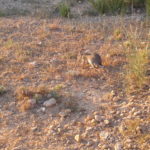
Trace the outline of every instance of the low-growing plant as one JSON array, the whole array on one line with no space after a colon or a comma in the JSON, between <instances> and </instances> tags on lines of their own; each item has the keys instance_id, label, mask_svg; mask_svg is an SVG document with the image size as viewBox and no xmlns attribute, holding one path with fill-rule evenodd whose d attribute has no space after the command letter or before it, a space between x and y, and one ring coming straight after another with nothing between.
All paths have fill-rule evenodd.
<instances>
[{"instance_id":1,"label":"low-growing plant","mask_svg":"<svg viewBox=\"0 0 150 150\"><path fill-rule=\"evenodd\" d=\"M66 3L61 3L59 6L59 12L62 17L64 17L69 18L70 16L70 11L71 13L69 5Z\"/></svg>"}]
</instances>

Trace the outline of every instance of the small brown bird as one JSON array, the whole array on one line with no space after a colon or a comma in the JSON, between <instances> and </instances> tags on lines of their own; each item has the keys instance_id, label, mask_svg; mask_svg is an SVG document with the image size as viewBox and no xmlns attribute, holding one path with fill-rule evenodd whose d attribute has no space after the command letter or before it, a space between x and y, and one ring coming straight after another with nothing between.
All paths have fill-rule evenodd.
<instances>
[{"instance_id":1,"label":"small brown bird","mask_svg":"<svg viewBox=\"0 0 150 150\"><path fill-rule=\"evenodd\" d=\"M102 64L102 60L100 55L96 53L91 54L89 53L84 53L86 54L81 54L82 58L82 62L83 60L85 63L85 58L92 67L93 68L103 68L104 66Z\"/></svg>"}]
</instances>

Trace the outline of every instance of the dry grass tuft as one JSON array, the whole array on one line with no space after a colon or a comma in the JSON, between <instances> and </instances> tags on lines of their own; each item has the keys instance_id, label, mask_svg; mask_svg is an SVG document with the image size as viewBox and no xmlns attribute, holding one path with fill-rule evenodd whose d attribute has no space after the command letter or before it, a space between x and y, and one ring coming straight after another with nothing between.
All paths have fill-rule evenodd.
<instances>
[{"instance_id":1,"label":"dry grass tuft","mask_svg":"<svg viewBox=\"0 0 150 150\"><path fill-rule=\"evenodd\" d=\"M43 98L45 95L49 93L49 88L47 86L41 85L37 87L27 87L23 86L16 89L15 94L17 98L17 102L19 111L23 112L28 110L32 108L33 108L33 106L31 102L31 99L39 100Z\"/></svg>"}]
</instances>

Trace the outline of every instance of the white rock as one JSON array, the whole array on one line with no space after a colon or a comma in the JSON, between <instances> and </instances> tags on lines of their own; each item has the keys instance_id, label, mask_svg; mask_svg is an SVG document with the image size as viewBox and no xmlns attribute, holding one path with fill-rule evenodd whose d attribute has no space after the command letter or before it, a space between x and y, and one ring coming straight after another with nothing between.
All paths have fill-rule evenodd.
<instances>
[{"instance_id":1,"label":"white rock","mask_svg":"<svg viewBox=\"0 0 150 150\"><path fill-rule=\"evenodd\" d=\"M95 115L94 117L96 121L101 121L103 119L99 116L101 115Z\"/></svg>"},{"instance_id":2,"label":"white rock","mask_svg":"<svg viewBox=\"0 0 150 150\"><path fill-rule=\"evenodd\" d=\"M46 108L45 107L41 107L41 111L44 112L45 112Z\"/></svg>"},{"instance_id":3,"label":"white rock","mask_svg":"<svg viewBox=\"0 0 150 150\"><path fill-rule=\"evenodd\" d=\"M104 120L104 123L107 125L110 123L109 120Z\"/></svg>"},{"instance_id":4,"label":"white rock","mask_svg":"<svg viewBox=\"0 0 150 150\"><path fill-rule=\"evenodd\" d=\"M37 62L35 61L31 62L29 62L29 65L34 66L36 66Z\"/></svg>"},{"instance_id":5,"label":"white rock","mask_svg":"<svg viewBox=\"0 0 150 150\"><path fill-rule=\"evenodd\" d=\"M78 133L77 135L74 136L76 137L74 137L77 142L80 142L81 141L81 137Z\"/></svg>"},{"instance_id":6,"label":"white rock","mask_svg":"<svg viewBox=\"0 0 150 150\"><path fill-rule=\"evenodd\" d=\"M122 150L122 145L120 143L116 143L114 147L114 150Z\"/></svg>"},{"instance_id":7,"label":"white rock","mask_svg":"<svg viewBox=\"0 0 150 150\"><path fill-rule=\"evenodd\" d=\"M106 131L102 131L102 133L101 131L99 135L100 137L101 138L106 140L109 136L109 133Z\"/></svg>"},{"instance_id":8,"label":"white rock","mask_svg":"<svg viewBox=\"0 0 150 150\"><path fill-rule=\"evenodd\" d=\"M37 112L43 112L43 114L46 110L46 108L44 107L42 107L38 109Z\"/></svg>"},{"instance_id":9,"label":"white rock","mask_svg":"<svg viewBox=\"0 0 150 150\"><path fill-rule=\"evenodd\" d=\"M48 107L50 107L56 104L56 100L53 98L52 98L48 100L43 103L43 106Z\"/></svg>"}]
</instances>

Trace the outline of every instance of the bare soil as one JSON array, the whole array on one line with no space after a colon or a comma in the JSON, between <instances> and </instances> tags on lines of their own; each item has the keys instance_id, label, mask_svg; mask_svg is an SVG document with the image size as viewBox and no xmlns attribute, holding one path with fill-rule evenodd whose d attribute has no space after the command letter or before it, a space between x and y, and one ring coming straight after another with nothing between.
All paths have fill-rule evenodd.
<instances>
[{"instance_id":1,"label":"bare soil","mask_svg":"<svg viewBox=\"0 0 150 150\"><path fill-rule=\"evenodd\" d=\"M126 48L123 43L128 40L127 36L129 32L138 33L141 46L147 44L149 36L149 27L144 21L142 16L133 16L131 17L104 17L77 19L71 20L56 18L58 19L40 19L28 17L21 17L1 18L0 23L0 85L6 86L6 93L0 95L0 149L11 150L35 150L40 149L44 150L48 149L73 150L83 149L90 150L98 149L102 150L107 149L114 150L146 150L150 149L150 117L150 95L149 86L138 93L134 93L126 96L124 84L124 66L127 62L126 57ZM56 91L59 97L55 106L43 108L43 103L38 103L30 109L23 111L20 107L17 95L20 91L19 88L24 87L27 89L38 89L41 85L42 89L59 89ZM89 63L82 64L78 58L79 51L84 51L97 52L102 56L103 64L107 69L100 69L90 68ZM118 37L116 30L121 32ZM76 135L81 138L76 139Z\"/></svg>"}]
</instances>

